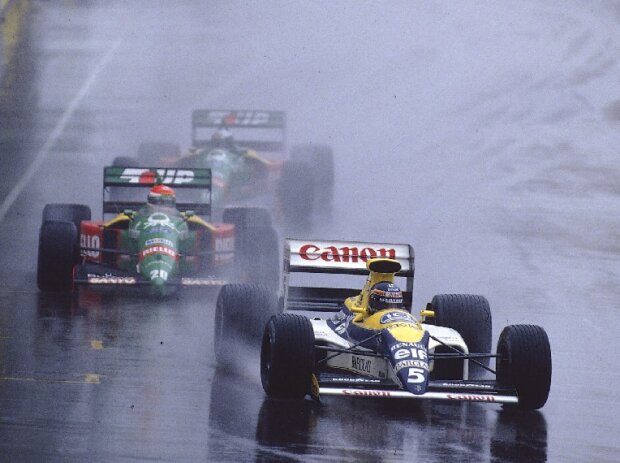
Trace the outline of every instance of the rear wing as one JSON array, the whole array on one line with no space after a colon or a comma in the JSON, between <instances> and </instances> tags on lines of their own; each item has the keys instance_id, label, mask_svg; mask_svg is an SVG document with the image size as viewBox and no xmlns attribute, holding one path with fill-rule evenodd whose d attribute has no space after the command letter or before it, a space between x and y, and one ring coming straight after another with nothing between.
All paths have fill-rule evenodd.
<instances>
[{"instance_id":1,"label":"rear wing","mask_svg":"<svg viewBox=\"0 0 620 463\"><path fill-rule=\"evenodd\" d=\"M235 142L240 146L262 151L284 151L286 144L286 113L282 111L258 110L220 110L205 109L201 110L194 110L192 114L192 146L199 148L208 147L211 141L211 136L218 128L225 127L232 129Z\"/></svg>"},{"instance_id":2,"label":"rear wing","mask_svg":"<svg viewBox=\"0 0 620 463\"><path fill-rule=\"evenodd\" d=\"M366 263L368 259L382 257L397 260L401 265L401 271L395 275L404 278L406 282L403 292L404 303L407 310L411 311L414 273L414 250L410 244L394 244L359 242L329 241L285 239L282 290L284 310L338 311L345 298L360 294L362 287L351 288L329 287L331 288L293 286L289 286L291 273L307 273L367 275Z\"/></svg>"},{"instance_id":3,"label":"rear wing","mask_svg":"<svg viewBox=\"0 0 620 463\"><path fill-rule=\"evenodd\" d=\"M118 213L128 209L136 210L144 205L147 199L147 189L159 182L175 189L177 199L176 204L177 209L182 212L192 210L198 215L211 216L211 170L203 168L182 168L136 167L112 166L104 168L103 189L103 214Z\"/></svg>"}]
</instances>

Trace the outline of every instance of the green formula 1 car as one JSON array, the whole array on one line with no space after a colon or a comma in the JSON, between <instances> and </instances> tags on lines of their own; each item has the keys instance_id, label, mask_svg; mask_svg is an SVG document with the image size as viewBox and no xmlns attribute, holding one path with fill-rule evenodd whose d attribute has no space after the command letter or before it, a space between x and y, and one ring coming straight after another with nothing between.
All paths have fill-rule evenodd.
<instances>
[{"instance_id":1,"label":"green formula 1 car","mask_svg":"<svg viewBox=\"0 0 620 463\"><path fill-rule=\"evenodd\" d=\"M212 203L214 214L217 218L225 207L234 204L266 207L272 210L283 223L305 229L310 226L314 215L325 215L331 213L334 191L334 163L332 149L328 145L310 143L293 146L287 154L286 129L286 115L285 111L259 110L200 109L192 112L192 148L183 155L173 143L145 142L139 146L137 157L120 156L113 161L116 166L132 167L155 164L183 168L207 168L212 170Z\"/></svg>"},{"instance_id":2,"label":"green formula 1 car","mask_svg":"<svg viewBox=\"0 0 620 463\"><path fill-rule=\"evenodd\" d=\"M263 208L229 208L224 211L224 223L210 222L211 170L196 168L140 168L106 167L104 171L103 220L92 220L89 206L74 204L49 204L45 206L40 230L37 277L39 288L44 291L70 291L79 286L143 286L156 295L168 295L181 286L197 287L219 286L229 281L253 281L275 286L277 280L278 256L277 235L271 224L270 214ZM148 191L147 203L120 199L127 191L132 199L138 189Z\"/></svg>"}]
</instances>

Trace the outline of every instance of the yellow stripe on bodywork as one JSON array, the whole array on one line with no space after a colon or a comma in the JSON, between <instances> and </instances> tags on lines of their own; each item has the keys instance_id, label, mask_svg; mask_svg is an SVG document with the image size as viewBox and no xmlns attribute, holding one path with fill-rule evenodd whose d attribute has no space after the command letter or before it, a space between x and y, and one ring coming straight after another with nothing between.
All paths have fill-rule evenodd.
<instances>
[{"instance_id":1,"label":"yellow stripe on bodywork","mask_svg":"<svg viewBox=\"0 0 620 463\"><path fill-rule=\"evenodd\" d=\"M248 149L244 155L245 157L257 160L258 161L263 164L268 165L272 164L272 161L261 156L254 150L252 149Z\"/></svg>"},{"instance_id":2,"label":"yellow stripe on bodywork","mask_svg":"<svg viewBox=\"0 0 620 463\"><path fill-rule=\"evenodd\" d=\"M193 215L186 219L191 223L197 224L212 231L216 231L216 227L209 223L204 220L198 216ZM121 213L116 216L103 224L106 228L114 225L118 223L125 222L131 220L131 217L123 213Z\"/></svg>"},{"instance_id":3,"label":"yellow stripe on bodywork","mask_svg":"<svg viewBox=\"0 0 620 463\"><path fill-rule=\"evenodd\" d=\"M106 228L110 227L116 224L121 222L125 222L131 220L131 217L123 213L118 214L118 215L106 222L102 225Z\"/></svg>"},{"instance_id":4,"label":"yellow stripe on bodywork","mask_svg":"<svg viewBox=\"0 0 620 463\"><path fill-rule=\"evenodd\" d=\"M188 222L200 225L210 230L211 231L215 231L216 227L209 223L204 220L198 216L194 215L191 215L187 220Z\"/></svg>"}]
</instances>

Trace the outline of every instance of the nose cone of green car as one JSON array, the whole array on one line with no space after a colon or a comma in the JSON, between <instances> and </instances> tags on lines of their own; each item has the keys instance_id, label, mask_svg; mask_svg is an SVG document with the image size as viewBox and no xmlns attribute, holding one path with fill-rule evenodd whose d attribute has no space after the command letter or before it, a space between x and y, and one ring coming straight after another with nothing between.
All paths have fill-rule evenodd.
<instances>
[{"instance_id":1,"label":"nose cone of green car","mask_svg":"<svg viewBox=\"0 0 620 463\"><path fill-rule=\"evenodd\" d=\"M167 280L168 279L161 276L155 276L150 279L150 292L154 297L166 296L171 294L176 290L175 285L171 285Z\"/></svg>"}]
</instances>

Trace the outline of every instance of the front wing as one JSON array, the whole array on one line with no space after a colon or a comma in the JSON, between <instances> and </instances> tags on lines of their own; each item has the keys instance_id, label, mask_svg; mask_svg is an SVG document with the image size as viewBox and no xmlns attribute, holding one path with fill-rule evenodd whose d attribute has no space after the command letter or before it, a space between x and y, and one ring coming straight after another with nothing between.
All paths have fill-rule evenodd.
<instances>
[{"instance_id":1,"label":"front wing","mask_svg":"<svg viewBox=\"0 0 620 463\"><path fill-rule=\"evenodd\" d=\"M150 285L150 281L137 274L123 271L109 266L87 263L75 267L74 272L74 285L79 286L146 286ZM223 286L229 281L214 276L202 277L193 276L191 277L177 277L171 278L166 282L170 286L199 287Z\"/></svg>"},{"instance_id":2,"label":"front wing","mask_svg":"<svg viewBox=\"0 0 620 463\"><path fill-rule=\"evenodd\" d=\"M393 382L370 377L327 374L319 374L318 380L319 384L319 396L343 396L367 398L378 398L424 400L424 399L466 402L480 402L506 404L518 404L518 397L514 389L500 385L496 381L488 380L430 380L427 392L418 395L396 388Z\"/></svg>"}]
</instances>

